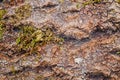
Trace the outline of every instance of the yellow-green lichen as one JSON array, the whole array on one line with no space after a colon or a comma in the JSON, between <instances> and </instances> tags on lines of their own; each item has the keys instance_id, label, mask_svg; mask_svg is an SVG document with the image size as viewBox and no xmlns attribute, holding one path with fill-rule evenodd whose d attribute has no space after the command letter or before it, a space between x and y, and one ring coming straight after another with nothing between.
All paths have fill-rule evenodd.
<instances>
[{"instance_id":1,"label":"yellow-green lichen","mask_svg":"<svg viewBox=\"0 0 120 80\"><path fill-rule=\"evenodd\" d=\"M45 80L45 79L42 75L38 75L40 76L37 76L35 80Z\"/></svg>"},{"instance_id":2,"label":"yellow-green lichen","mask_svg":"<svg viewBox=\"0 0 120 80\"><path fill-rule=\"evenodd\" d=\"M77 10L78 9L80 8L80 4L78 2L76 5Z\"/></svg>"},{"instance_id":3,"label":"yellow-green lichen","mask_svg":"<svg viewBox=\"0 0 120 80\"><path fill-rule=\"evenodd\" d=\"M38 75L40 76L37 76L35 80L56 80L56 78L54 77L50 77L52 76L48 77L44 77L43 75Z\"/></svg>"},{"instance_id":4,"label":"yellow-green lichen","mask_svg":"<svg viewBox=\"0 0 120 80\"><path fill-rule=\"evenodd\" d=\"M116 0L116 2L120 4L120 0Z\"/></svg>"},{"instance_id":5,"label":"yellow-green lichen","mask_svg":"<svg viewBox=\"0 0 120 80\"><path fill-rule=\"evenodd\" d=\"M83 3L84 8L85 6L91 4L93 2L89 1L87 1Z\"/></svg>"},{"instance_id":6,"label":"yellow-green lichen","mask_svg":"<svg viewBox=\"0 0 120 80\"><path fill-rule=\"evenodd\" d=\"M120 54L120 51L118 51L117 54Z\"/></svg>"},{"instance_id":7,"label":"yellow-green lichen","mask_svg":"<svg viewBox=\"0 0 120 80\"><path fill-rule=\"evenodd\" d=\"M17 18L21 20L22 19L28 18L31 14L31 6L28 4L21 6L15 10L15 14Z\"/></svg>"},{"instance_id":8,"label":"yellow-green lichen","mask_svg":"<svg viewBox=\"0 0 120 80\"><path fill-rule=\"evenodd\" d=\"M21 41L21 38L19 36L16 40L16 42L18 45Z\"/></svg>"},{"instance_id":9,"label":"yellow-green lichen","mask_svg":"<svg viewBox=\"0 0 120 80\"><path fill-rule=\"evenodd\" d=\"M6 13L6 10L2 9L0 9L0 21Z\"/></svg>"},{"instance_id":10,"label":"yellow-green lichen","mask_svg":"<svg viewBox=\"0 0 120 80\"><path fill-rule=\"evenodd\" d=\"M33 47L35 45L33 45L35 42L32 37L31 35L33 34L35 30L33 30L35 29L30 26L24 26L21 31L18 38L16 39L16 43L20 45L18 46L23 49L27 49ZM33 44L33 42L34 42L34 43Z\"/></svg>"},{"instance_id":11,"label":"yellow-green lichen","mask_svg":"<svg viewBox=\"0 0 120 80\"><path fill-rule=\"evenodd\" d=\"M16 73L15 66L11 66L11 70L12 74L15 74Z\"/></svg>"},{"instance_id":12,"label":"yellow-green lichen","mask_svg":"<svg viewBox=\"0 0 120 80\"><path fill-rule=\"evenodd\" d=\"M4 31L4 26L2 22L0 22L0 41L2 39Z\"/></svg>"},{"instance_id":13,"label":"yellow-green lichen","mask_svg":"<svg viewBox=\"0 0 120 80\"><path fill-rule=\"evenodd\" d=\"M102 2L102 0L87 0L89 1L85 1L83 4L84 7L91 4L98 3Z\"/></svg>"},{"instance_id":14,"label":"yellow-green lichen","mask_svg":"<svg viewBox=\"0 0 120 80\"><path fill-rule=\"evenodd\" d=\"M2 39L4 31L4 22L6 22L2 20L4 15L6 14L6 10L2 9L0 9L0 41Z\"/></svg>"},{"instance_id":15,"label":"yellow-green lichen","mask_svg":"<svg viewBox=\"0 0 120 80\"><path fill-rule=\"evenodd\" d=\"M94 4L95 3L99 3L103 1L101 0L92 0Z\"/></svg>"},{"instance_id":16,"label":"yellow-green lichen","mask_svg":"<svg viewBox=\"0 0 120 80\"><path fill-rule=\"evenodd\" d=\"M59 0L60 3L63 3L65 1L63 0Z\"/></svg>"},{"instance_id":17,"label":"yellow-green lichen","mask_svg":"<svg viewBox=\"0 0 120 80\"><path fill-rule=\"evenodd\" d=\"M63 39L56 36L55 35L50 28L43 29L45 30L35 28L31 26L23 26L23 27L20 33L18 39L17 37L16 42L20 48L21 49L26 50L32 52L34 51L32 50L36 51L34 49L38 48L36 47L38 46L42 46L46 44L51 43L51 42L56 43L56 42L59 43L63 41Z\"/></svg>"}]
</instances>

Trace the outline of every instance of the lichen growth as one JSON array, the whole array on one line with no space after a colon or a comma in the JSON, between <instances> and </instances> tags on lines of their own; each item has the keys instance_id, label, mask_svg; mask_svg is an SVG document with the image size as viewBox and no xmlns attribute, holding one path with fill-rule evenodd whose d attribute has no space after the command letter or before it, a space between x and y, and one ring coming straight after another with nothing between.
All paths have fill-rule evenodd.
<instances>
[{"instance_id":1,"label":"lichen growth","mask_svg":"<svg viewBox=\"0 0 120 80\"><path fill-rule=\"evenodd\" d=\"M18 8L15 8L15 14L9 15L9 14L5 15L6 14L6 10L2 9L0 10L0 20L4 21L5 22L5 24L8 24L14 26L20 23L21 20L28 18L31 15L31 11L33 11L31 10L31 6L29 4L26 4L19 7ZM3 18L3 16L5 17ZM4 15L5 15L5 16Z\"/></svg>"},{"instance_id":2,"label":"lichen growth","mask_svg":"<svg viewBox=\"0 0 120 80\"><path fill-rule=\"evenodd\" d=\"M28 18L31 14L31 6L28 4L21 6L15 10L15 14L17 18L21 20L22 19Z\"/></svg>"},{"instance_id":3,"label":"lichen growth","mask_svg":"<svg viewBox=\"0 0 120 80\"><path fill-rule=\"evenodd\" d=\"M43 76L42 75L38 75L40 76L37 76L35 80L45 80Z\"/></svg>"},{"instance_id":4,"label":"lichen growth","mask_svg":"<svg viewBox=\"0 0 120 80\"><path fill-rule=\"evenodd\" d=\"M4 31L4 25L2 20L4 15L6 14L6 10L2 9L0 9L0 41L2 39Z\"/></svg>"},{"instance_id":5,"label":"lichen growth","mask_svg":"<svg viewBox=\"0 0 120 80\"><path fill-rule=\"evenodd\" d=\"M103 1L101 0L92 0L94 4L95 3L99 3Z\"/></svg>"},{"instance_id":6,"label":"lichen growth","mask_svg":"<svg viewBox=\"0 0 120 80\"><path fill-rule=\"evenodd\" d=\"M117 3L120 4L120 0L116 0Z\"/></svg>"},{"instance_id":7,"label":"lichen growth","mask_svg":"<svg viewBox=\"0 0 120 80\"><path fill-rule=\"evenodd\" d=\"M12 64L11 69L12 74L16 74L15 65L14 67Z\"/></svg>"},{"instance_id":8,"label":"lichen growth","mask_svg":"<svg viewBox=\"0 0 120 80\"><path fill-rule=\"evenodd\" d=\"M24 26L19 34L19 36L16 40L16 43L20 45L19 46L20 48L25 50L30 48L33 47L34 47L35 42L32 37L31 35L33 34L35 30L33 30L35 29L30 26Z\"/></svg>"},{"instance_id":9,"label":"lichen growth","mask_svg":"<svg viewBox=\"0 0 120 80\"><path fill-rule=\"evenodd\" d=\"M85 1L83 4L84 7L91 4L98 3L102 2L102 0L87 0L89 1Z\"/></svg>"},{"instance_id":10,"label":"lichen growth","mask_svg":"<svg viewBox=\"0 0 120 80\"><path fill-rule=\"evenodd\" d=\"M6 13L6 10L2 9L0 9L0 21Z\"/></svg>"},{"instance_id":11,"label":"lichen growth","mask_svg":"<svg viewBox=\"0 0 120 80\"><path fill-rule=\"evenodd\" d=\"M46 44L48 44L52 42L53 43L59 43L63 42L63 39L56 36L55 35L50 28L43 29L45 30L35 28L32 26L23 26L23 29L22 27L20 34L19 32L19 36L16 40L16 44L17 43L20 49L30 51L30 53L34 53L32 52L37 51L36 48L37 50L37 46L42 46Z\"/></svg>"},{"instance_id":12,"label":"lichen growth","mask_svg":"<svg viewBox=\"0 0 120 80\"><path fill-rule=\"evenodd\" d=\"M80 8L80 4L78 2L76 5L77 10L78 9Z\"/></svg>"},{"instance_id":13,"label":"lichen growth","mask_svg":"<svg viewBox=\"0 0 120 80\"><path fill-rule=\"evenodd\" d=\"M4 21L0 20L0 40L1 40L5 31L5 27L4 23L6 23Z\"/></svg>"},{"instance_id":14,"label":"lichen growth","mask_svg":"<svg viewBox=\"0 0 120 80\"><path fill-rule=\"evenodd\" d=\"M63 3L65 1L63 0L59 0L60 3Z\"/></svg>"},{"instance_id":15,"label":"lichen growth","mask_svg":"<svg viewBox=\"0 0 120 80\"><path fill-rule=\"evenodd\" d=\"M120 51L117 51L119 52L115 52L118 54L120 54Z\"/></svg>"},{"instance_id":16,"label":"lichen growth","mask_svg":"<svg viewBox=\"0 0 120 80\"><path fill-rule=\"evenodd\" d=\"M85 6L91 4L93 2L89 1L87 1L83 3L84 8Z\"/></svg>"}]
</instances>

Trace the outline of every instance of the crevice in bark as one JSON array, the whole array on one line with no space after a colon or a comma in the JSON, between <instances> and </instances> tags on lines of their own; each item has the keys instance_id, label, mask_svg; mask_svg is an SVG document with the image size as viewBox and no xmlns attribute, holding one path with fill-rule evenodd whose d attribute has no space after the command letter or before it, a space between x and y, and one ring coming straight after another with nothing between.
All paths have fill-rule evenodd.
<instances>
[{"instance_id":1,"label":"crevice in bark","mask_svg":"<svg viewBox=\"0 0 120 80\"><path fill-rule=\"evenodd\" d=\"M90 35L92 37L98 37L104 35L109 35L114 34L120 31L118 30L120 29L113 30L113 29L109 27L105 28L102 28L98 25L97 25L95 30L92 31Z\"/></svg>"},{"instance_id":2,"label":"crevice in bark","mask_svg":"<svg viewBox=\"0 0 120 80\"><path fill-rule=\"evenodd\" d=\"M57 4L48 4L41 7L42 8L53 8L59 5Z\"/></svg>"},{"instance_id":3,"label":"crevice in bark","mask_svg":"<svg viewBox=\"0 0 120 80\"><path fill-rule=\"evenodd\" d=\"M120 49L118 48L114 48L116 49L112 49L109 53L116 55L120 55Z\"/></svg>"},{"instance_id":4,"label":"crevice in bark","mask_svg":"<svg viewBox=\"0 0 120 80\"><path fill-rule=\"evenodd\" d=\"M4 1L2 0L0 0L0 3Z\"/></svg>"},{"instance_id":5,"label":"crevice in bark","mask_svg":"<svg viewBox=\"0 0 120 80\"><path fill-rule=\"evenodd\" d=\"M79 13L81 11L73 9L71 10L70 10L62 12L63 13Z\"/></svg>"},{"instance_id":6,"label":"crevice in bark","mask_svg":"<svg viewBox=\"0 0 120 80\"><path fill-rule=\"evenodd\" d=\"M32 71L36 71L34 72L39 73L39 69L41 71L46 71L44 70L49 71L53 71L53 68L57 66L58 65L49 65L45 64L44 66L44 64L40 64L39 66L33 68L29 66L20 66L23 68L19 70L16 70L5 73L2 74L11 76L19 74L25 72Z\"/></svg>"},{"instance_id":7,"label":"crevice in bark","mask_svg":"<svg viewBox=\"0 0 120 80\"><path fill-rule=\"evenodd\" d=\"M24 67L20 70L11 71L6 73L4 73L4 75L8 75L11 76L19 74L23 72L29 71L33 70L31 67L27 66L25 67Z\"/></svg>"},{"instance_id":8,"label":"crevice in bark","mask_svg":"<svg viewBox=\"0 0 120 80\"><path fill-rule=\"evenodd\" d=\"M111 78L111 77L106 75L101 72L90 72L86 73L86 75L89 79L96 80L110 80Z\"/></svg>"}]
</instances>

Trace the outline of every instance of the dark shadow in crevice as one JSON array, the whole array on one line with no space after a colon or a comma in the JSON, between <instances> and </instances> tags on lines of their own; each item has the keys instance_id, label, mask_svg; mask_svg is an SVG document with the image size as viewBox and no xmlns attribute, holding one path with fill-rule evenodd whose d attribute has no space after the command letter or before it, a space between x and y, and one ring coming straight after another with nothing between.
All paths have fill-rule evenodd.
<instances>
[{"instance_id":1,"label":"dark shadow in crevice","mask_svg":"<svg viewBox=\"0 0 120 80\"><path fill-rule=\"evenodd\" d=\"M77 41L79 40L71 36L67 36L63 34L59 34L59 37L63 38L65 42L70 41Z\"/></svg>"},{"instance_id":2,"label":"dark shadow in crevice","mask_svg":"<svg viewBox=\"0 0 120 80\"><path fill-rule=\"evenodd\" d=\"M16 75L30 71L35 71L33 72L39 73L39 71L46 71L44 70L48 71L52 71L54 67L58 66L56 65L48 65L50 64L46 65L47 64L43 65L45 64L41 64L38 66L33 68L29 66L20 66L23 68L19 70L13 70L9 72L5 73L2 74L5 75L9 76L7 75L11 76Z\"/></svg>"},{"instance_id":3,"label":"dark shadow in crevice","mask_svg":"<svg viewBox=\"0 0 120 80\"><path fill-rule=\"evenodd\" d=\"M57 4L46 4L48 5L43 5L42 8L53 8L59 5Z\"/></svg>"},{"instance_id":4,"label":"dark shadow in crevice","mask_svg":"<svg viewBox=\"0 0 120 80\"><path fill-rule=\"evenodd\" d=\"M118 29L114 30L108 27L109 28L101 29L100 26L96 26L96 29L92 31L90 35L91 37L92 38L104 36L108 36L116 33L119 31Z\"/></svg>"},{"instance_id":5,"label":"dark shadow in crevice","mask_svg":"<svg viewBox=\"0 0 120 80\"><path fill-rule=\"evenodd\" d=\"M26 50L22 50L22 48L19 52L19 50L13 53L13 56L18 56L18 57L25 54L27 51ZM16 53L17 53L17 54L16 55Z\"/></svg>"},{"instance_id":6,"label":"dark shadow in crevice","mask_svg":"<svg viewBox=\"0 0 120 80\"><path fill-rule=\"evenodd\" d=\"M71 36L67 36L64 34L59 34L59 37L63 38L65 42L76 42L80 43L81 41L81 43L90 41L91 39L88 37L80 39L77 39Z\"/></svg>"},{"instance_id":7,"label":"dark shadow in crevice","mask_svg":"<svg viewBox=\"0 0 120 80\"><path fill-rule=\"evenodd\" d=\"M1 3L5 0L0 0L0 4Z\"/></svg>"},{"instance_id":8,"label":"dark shadow in crevice","mask_svg":"<svg viewBox=\"0 0 120 80\"><path fill-rule=\"evenodd\" d=\"M111 80L111 77L106 75L101 72L88 72L87 74L86 72L86 77L90 79L91 80Z\"/></svg>"},{"instance_id":9,"label":"dark shadow in crevice","mask_svg":"<svg viewBox=\"0 0 120 80\"><path fill-rule=\"evenodd\" d=\"M83 42L87 42L91 40L88 36L87 38L83 38L79 41Z\"/></svg>"},{"instance_id":10,"label":"dark shadow in crevice","mask_svg":"<svg viewBox=\"0 0 120 80\"><path fill-rule=\"evenodd\" d=\"M115 48L113 49L108 53L110 53L114 55L119 55L120 57L120 49L119 48Z\"/></svg>"},{"instance_id":11,"label":"dark shadow in crevice","mask_svg":"<svg viewBox=\"0 0 120 80\"><path fill-rule=\"evenodd\" d=\"M62 12L63 13L79 13L81 11L74 9L72 10L70 10Z\"/></svg>"},{"instance_id":12,"label":"dark shadow in crevice","mask_svg":"<svg viewBox=\"0 0 120 80\"><path fill-rule=\"evenodd\" d=\"M16 32L20 32L21 29L18 27L13 27L13 31Z\"/></svg>"},{"instance_id":13,"label":"dark shadow in crevice","mask_svg":"<svg viewBox=\"0 0 120 80\"><path fill-rule=\"evenodd\" d=\"M39 70L43 71L47 70L45 71L52 71L54 67L58 66L56 65L48 65L50 64L47 65L41 64L33 69L37 72L39 72Z\"/></svg>"},{"instance_id":14,"label":"dark shadow in crevice","mask_svg":"<svg viewBox=\"0 0 120 80\"><path fill-rule=\"evenodd\" d=\"M33 69L31 67L27 66L25 67L21 68L23 69L18 70L14 70L7 73L4 73L4 75L8 75L11 76L19 74L23 72L31 71Z\"/></svg>"}]
</instances>

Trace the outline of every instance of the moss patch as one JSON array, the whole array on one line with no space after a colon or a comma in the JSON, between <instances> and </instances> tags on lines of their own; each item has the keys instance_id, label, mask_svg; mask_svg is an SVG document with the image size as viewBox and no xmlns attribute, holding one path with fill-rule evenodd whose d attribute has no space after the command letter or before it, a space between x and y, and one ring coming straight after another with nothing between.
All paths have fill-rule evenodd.
<instances>
[{"instance_id":1,"label":"moss patch","mask_svg":"<svg viewBox=\"0 0 120 80\"><path fill-rule=\"evenodd\" d=\"M4 21L2 20L4 15L6 14L6 10L2 9L0 9L0 41L2 39L4 31Z\"/></svg>"},{"instance_id":2,"label":"moss patch","mask_svg":"<svg viewBox=\"0 0 120 80\"><path fill-rule=\"evenodd\" d=\"M116 53L120 55L120 51L116 52Z\"/></svg>"},{"instance_id":3,"label":"moss patch","mask_svg":"<svg viewBox=\"0 0 120 80\"><path fill-rule=\"evenodd\" d=\"M65 1L63 0L59 0L60 3L63 3Z\"/></svg>"},{"instance_id":4,"label":"moss patch","mask_svg":"<svg viewBox=\"0 0 120 80\"><path fill-rule=\"evenodd\" d=\"M18 43L19 48L23 50L30 51L30 53L33 53L34 51L38 51L36 50L38 46L42 46L46 44L53 43L58 43L63 42L63 39L60 38L56 36L55 35L50 28L45 28L44 30L42 29L38 29L31 26L22 26L23 28L22 27L20 34L19 32L19 36L16 40L17 45Z\"/></svg>"},{"instance_id":5,"label":"moss patch","mask_svg":"<svg viewBox=\"0 0 120 80\"><path fill-rule=\"evenodd\" d=\"M91 4L98 3L102 2L102 0L87 0L89 1L85 1L83 4L84 7Z\"/></svg>"},{"instance_id":6,"label":"moss patch","mask_svg":"<svg viewBox=\"0 0 120 80\"><path fill-rule=\"evenodd\" d=\"M116 0L116 2L120 4L120 0Z\"/></svg>"},{"instance_id":7,"label":"moss patch","mask_svg":"<svg viewBox=\"0 0 120 80\"><path fill-rule=\"evenodd\" d=\"M2 9L0 9L0 21L6 13L6 10Z\"/></svg>"},{"instance_id":8,"label":"moss patch","mask_svg":"<svg viewBox=\"0 0 120 80\"><path fill-rule=\"evenodd\" d=\"M0 21L0 41L2 39L4 30L3 25Z\"/></svg>"},{"instance_id":9,"label":"moss patch","mask_svg":"<svg viewBox=\"0 0 120 80\"><path fill-rule=\"evenodd\" d=\"M21 20L22 19L28 18L31 14L31 6L28 4L21 6L15 10L16 17Z\"/></svg>"}]
</instances>

